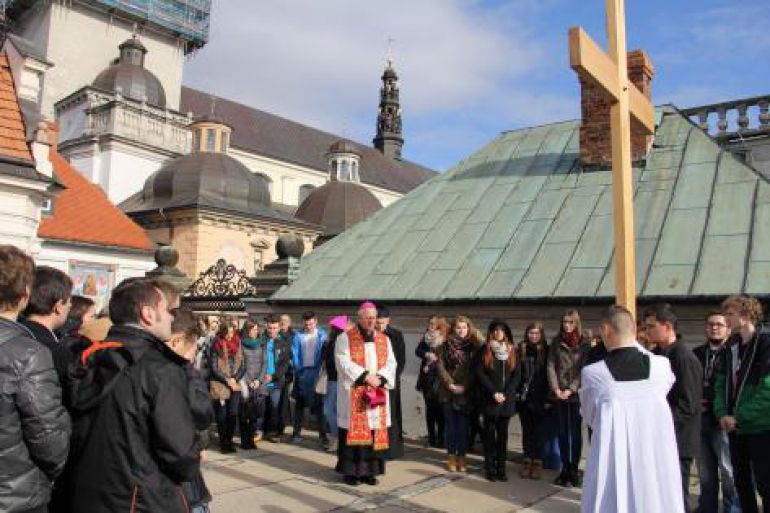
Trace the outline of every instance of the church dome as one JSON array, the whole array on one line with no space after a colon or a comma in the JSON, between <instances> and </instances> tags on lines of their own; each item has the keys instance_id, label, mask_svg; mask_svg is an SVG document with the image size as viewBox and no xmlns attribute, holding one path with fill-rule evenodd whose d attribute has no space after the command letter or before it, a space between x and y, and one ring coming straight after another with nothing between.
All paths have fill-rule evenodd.
<instances>
[{"instance_id":1,"label":"church dome","mask_svg":"<svg viewBox=\"0 0 770 513\"><path fill-rule=\"evenodd\" d=\"M271 205L269 186L264 178L251 172L246 166L235 159L223 153L209 152L198 152L179 157L168 162L146 180L137 205L131 205L130 211L154 210L166 208L200 206L243 213L256 213Z\"/></svg>"},{"instance_id":2,"label":"church dome","mask_svg":"<svg viewBox=\"0 0 770 513\"><path fill-rule=\"evenodd\" d=\"M331 181L316 189L304 200L295 213L295 217L307 222L319 225L324 228L323 237L328 239L341 233L350 227L364 220L382 208L381 203L372 193L363 186L357 183L344 181Z\"/></svg>"},{"instance_id":3,"label":"church dome","mask_svg":"<svg viewBox=\"0 0 770 513\"><path fill-rule=\"evenodd\" d=\"M144 60L147 50L141 42L134 36L119 45L120 55L117 61L101 72L92 83L93 87L110 92L118 92L124 96L139 101L146 101L149 105L165 108L166 104L166 98L164 89L159 79L144 67Z\"/></svg>"}]
</instances>

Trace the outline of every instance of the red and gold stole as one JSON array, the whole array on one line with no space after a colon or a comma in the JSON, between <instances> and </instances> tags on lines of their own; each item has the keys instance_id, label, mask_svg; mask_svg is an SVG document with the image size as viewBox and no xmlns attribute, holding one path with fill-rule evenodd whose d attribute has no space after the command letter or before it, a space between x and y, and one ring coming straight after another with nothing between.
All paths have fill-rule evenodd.
<instances>
[{"instance_id":1,"label":"red and gold stole","mask_svg":"<svg viewBox=\"0 0 770 513\"><path fill-rule=\"evenodd\" d=\"M350 424L347 435L347 445L354 446L372 445L372 436L368 414L369 407L364 398L364 392L368 389L366 385L354 385L351 391L351 409ZM365 351L365 342L357 326L346 332L348 339L351 360L356 364L366 368ZM387 413L386 404L378 405L379 426L374 428L374 451L380 451L389 448L387 428ZM377 358L377 368L381 369L387 364L388 344L386 335L376 331L374 340Z\"/></svg>"}]
</instances>

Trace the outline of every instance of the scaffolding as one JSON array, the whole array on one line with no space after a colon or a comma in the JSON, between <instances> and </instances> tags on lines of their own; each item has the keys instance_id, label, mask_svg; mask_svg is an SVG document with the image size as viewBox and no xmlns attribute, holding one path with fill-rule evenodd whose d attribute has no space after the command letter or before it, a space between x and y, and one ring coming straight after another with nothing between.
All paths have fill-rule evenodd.
<instances>
[{"instance_id":1,"label":"scaffolding","mask_svg":"<svg viewBox=\"0 0 770 513\"><path fill-rule=\"evenodd\" d=\"M212 0L62 0L66 3L78 3L98 8L118 17L122 17L132 22L142 24L150 24L183 40L188 52L201 47L208 41L210 13ZM6 9L23 10L38 2L32 0L0 0L0 7L4 13Z\"/></svg>"}]
</instances>

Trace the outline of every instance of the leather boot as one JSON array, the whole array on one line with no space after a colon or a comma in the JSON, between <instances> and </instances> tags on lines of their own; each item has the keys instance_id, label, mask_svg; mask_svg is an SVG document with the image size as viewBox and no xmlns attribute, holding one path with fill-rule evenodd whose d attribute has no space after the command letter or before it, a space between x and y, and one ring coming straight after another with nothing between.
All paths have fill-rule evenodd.
<instances>
[{"instance_id":1,"label":"leather boot","mask_svg":"<svg viewBox=\"0 0 770 513\"><path fill-rule=\"evenodd\" d=\"M454 454L450 454L448 455L447 466L447 470L451 472L456 472L457 470L457 458Z\"/></svg>"},{"instance_id":2,"label":"leather boot","mask_svg":"<svg viewBox=\"0 0 770 513\"><path fill-rule=\"evenodd\" d=\"M460 472L468 472L465 459L465 456L458 456L457 459L457 471Z\"/></svg>"},{"instance_id":3,"label":"leather boot","mask_svg":"<svg viewBox=\"0 0 770 513\"><path fill-rule=\"evenodd\" d=\"M519 477L523 479L531 478L532 468L532 462L529 458L525 458L522 463L522 466L519 472Z\"/></svg>"},{"instance_id":4,"label":"leather boot","mask_svg":"<svg viewBox=\"0 0 770 513\"><path fill-rule=\"evenodd\" d=\"M533 460L531 468L531 473L529 477L532 479L537 480L541 479L542 475L542 460Z\"/></svg>"}]
</instances>

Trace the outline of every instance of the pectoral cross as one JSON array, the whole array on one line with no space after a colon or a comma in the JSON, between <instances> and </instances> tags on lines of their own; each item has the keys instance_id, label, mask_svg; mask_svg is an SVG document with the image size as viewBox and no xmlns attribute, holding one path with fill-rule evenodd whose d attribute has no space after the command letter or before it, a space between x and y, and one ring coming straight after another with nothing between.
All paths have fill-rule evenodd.
<instances>
[{"instance_id":1,"label":"pectoral cross","mask_svg":"<svg viewBox=\"0 0 770 513\"><path fill-rule=\"evenodd\" d=\"M606 0L606 18L609 52L605 53L586 33L581 27L573 27L569 29L570 66L582 77L592 82L605 92L613 101L610 113L612 153L613 210L615 251L614 255L615 271L616 303L630 310L635 316L636 294L633 193L631 151L631 116L646 134L653 134L655 127L654 105L628 80L626 47L624 0Z\"/></svg>"}]
</instances>

